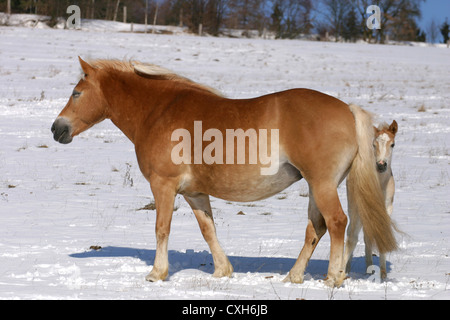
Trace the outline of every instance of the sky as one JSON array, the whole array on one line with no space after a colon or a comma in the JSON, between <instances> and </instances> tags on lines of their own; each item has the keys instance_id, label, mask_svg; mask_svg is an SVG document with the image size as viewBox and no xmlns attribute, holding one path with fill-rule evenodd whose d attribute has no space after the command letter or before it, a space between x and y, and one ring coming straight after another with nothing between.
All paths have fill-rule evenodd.
<instances>
[{"instance_id":1,"label":"sky","mask_svg":"<svg viewBox=\"0 0 450 320\"><path fill-rule=\"evenodd\" d=\"M427 27L428 27L432 19L436 19L435 20L438 26L441 26L444 22L447 17L450 24L450 0L426 0L422 5L422 17L419 23L421 29L427 31ZM442 42L442 37L439 31L439 41Z\"/></svg>"},{"instance_id":2,"label":"sky","mask_svg":"<svg viewBox=\"0 0 450 320\"><path fill-rule=\"evenodd\" d=\"M422 5L422 18L420 21L420 25L422 29L426 28L432 19L435 19L438 25L442 25L447 17L450 24L450 0L426 0Z\"/></svg>"}]
</instances>

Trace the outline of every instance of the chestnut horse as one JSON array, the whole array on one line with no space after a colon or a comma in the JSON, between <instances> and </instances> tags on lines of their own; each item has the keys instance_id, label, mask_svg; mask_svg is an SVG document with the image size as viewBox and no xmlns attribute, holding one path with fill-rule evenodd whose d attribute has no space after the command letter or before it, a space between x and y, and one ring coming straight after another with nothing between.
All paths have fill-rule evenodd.
<instances>
[{"instance_id":1,"label":"chestnut horse","mask_svg":"<svg viewBox=\"0 0 450 320\"><path fill-rule=\"evenodd\" d=\"M378 128L373 127L375 136L373 143L376 165L383 193L387 213L391 216L393 209L393 204L395 189L395 183L391 167L393 151L395 144L395 137L398 130L398 124L394 119L391 125L384 123L380 124ZM355 211L358 209L351 205L353 202L349 198L348 207L350 222L347 231L347 239L345 251L345 256L346 272L350 272L351 264L352 254L357 243L359 233L362 227L359 216ZM366 267L368 268L373 264L372 255L372 249L371 242L364 237L365 243L365 253ZM386 253L380 253L379 263L380 265L380 275L383 280L387 275L386 264Z\"/></svg>"},{"instance_id":2,"label":"chestnut horse","mask_svg":"<svg viewBox=\"0 0 450 320\"><path fill-rule=\"evenodd\" d=\"M156 204L156 253L152 272L145 277L149 281L164 280L168 275L168 243L175 196L180 193L190 205L198 221L202 233L211 250L215 268L214 277L232 276L233 268L217 239L209 195L230 201L254 201L274 195L302 178L309 183L308 221L303 249L285 280L301 284L306 266L321 237L328 229L331 241L328 272L326 284L338 287L345 278L344 265L344 241L347 218L342 209L336 188L348 174L349 186L368 239L382 252L393 251L397 246L390 218L385 209L382 191L379 185L372 146L373 133L371 116L360 108L313 90L297 89L280 92L252 99L227 99L212 89L189 80L161 67L141 63L106 60L83 61L79 58L84 75L74 89L72 96L53 124L52 130L55 140L61 143L70 143L72 138L105 119L110 119L134 144L140 170L149 182ZM265 148L278 153L276 170L271 174L261 174L266 165L259 159L256 163L230 164L196 162L192 155L182 156L189 161L175 163L172 157L174 148L180 143L173 140L173 133L180 129L195 136L195 121L201 121L203 128L224 134L231 130L278 130L279 141L270 140ZM203 148L203 142L194 137L188 144L193 149ZM247 146L244 153L248 159L251 155Z\"/></svg>"}]
</instances>

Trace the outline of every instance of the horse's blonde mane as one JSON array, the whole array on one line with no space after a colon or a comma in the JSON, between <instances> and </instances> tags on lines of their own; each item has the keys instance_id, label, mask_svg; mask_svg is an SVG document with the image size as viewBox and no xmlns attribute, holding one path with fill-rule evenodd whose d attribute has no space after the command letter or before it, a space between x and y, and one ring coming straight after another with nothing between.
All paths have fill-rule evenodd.
<instances>
[{"instance_id":1,"label":"horse's blonde mane","mask_svg":"<svg viewBox=\"0 0 450 320\"><path fill-rule=\"evenodd\" d=\"M133 60L128 61L112 60L101 60L88 61L93 67L106 70L137 73L136 74L146 78L158 80L168 80L180 82L190 85L198 89L204 90L219 96L223 95L217 90L208 86L197 83L170 70L157 65L142 62Z\"/></svg>"},{"instance_id":2,"label":"horse's blonde mane","mask_svg":"<svg viewBox=\"0 0 450 320\"><path fill-rule=\"evenodd\" d=\"M380 123L378 126L378 130L380 131L388 129L391 126L388 123L384 122Z\"/></svg>"},{"instance_id":3,"label":"horse's blonde mane","mask_svg":"<svg viewBox=\"0 0 450 320\"><path fill-rule=\"evenodd\" d=\"M133 66L130 60L130 62L117 60L107 60L100 59L96 60L90 60L88 61L91 66L95 68L109 70L115 70L119 71L128 72L133 71Z\"/></svg>"}]
</instances>

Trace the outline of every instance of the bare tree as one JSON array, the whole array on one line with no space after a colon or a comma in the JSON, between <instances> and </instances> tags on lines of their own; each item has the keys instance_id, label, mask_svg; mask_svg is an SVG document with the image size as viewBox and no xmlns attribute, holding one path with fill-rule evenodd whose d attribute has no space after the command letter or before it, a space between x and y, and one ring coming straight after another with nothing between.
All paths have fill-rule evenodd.
<instances>
[{"instance_id":1,"label":"bare tree","mask_svg":"<svg viewBox=\"0 0 450 320\"><path fill-rule=\"evenodd\" d=\"M117 0L114 12L113 21L116 21L117 20L117 16L120 3L120 0Z\"/></svg>"},{"instance_id":2,"label":"bare tree","mask_svg":"<svg viewBox=\"0 0 450 320\"><path fill-rule=\"evenodd\" d=\"M385 0L383 1L378 1L382 12L381 19L381 29L378 30L379 42L384 44L387 34L391 35L392 39L397 40L414 40L417 30L417 24L414 19L421 17L420 4L423 0Z\"/></svg>"},{"instance_id":3,"label":"bare tree","mask_svg":"<svg viewBox=\"0 0 450 320\"><path fill-rule=\"evenodd\" d=\"M273 5L273 11L271 15L272 20L271 29L276 32L277 38L296 38L300 33L309 34L313 26L311 16L313 8L313 2L310 0L276 0Z\"/></svg>"},{"instance_id":4,"label":"bare tree","mask_svg":"<svg viewBox=\"0 0 450 320\"><path fill-rule=\"evenodd\" d=\"M264 26L265 22L265 18L264 9L265 1L257 0L229 0L228 4L229 12L229 16L227 20L229 27L237 29L237 28L249 30L252 29L256 29L261 30Z\"/></svg>"},{"instance_id":5,"label":"bare tree","mask_svg":"<svg viewBox=\"0 0 450 320\"><path fill-rule=\"evenodd\" d=\"M353 9L357 12L357 16L356 18L359 24L359 29L360 29L362 33L362 37L364 41L370 41L372 37L373 33L373 31L366 27L366 11L369 6L373 3L373 0L351 0L351 5Z\"/></svg>"},{"instance_id":6,"label":"bare tree","mask_svg":"<svg viewBox=\"0 0 450 320\"><path fill-rule=\"evenodd\" d=\"M227 8L228 0L209 0L206 6L206 10L205 14L204 21L206 27L206 31L211 34L217 36L222 25Z\"/></svg>"},{"instance_id":7,"label":"bare tree","mask_svg":"<svg viewBox=\"0 0 450 320\"><path fill-rule=\"evenodd\" d=\"M331 28L331 31L334 35L337 42L343 34L345 19L351 7L351 3L347 0L322 0L324 6L326 11L326 16L329 24Z\"/></svg>"},{"instance_id":8,"label":"bare tree","mask_svg":"<svg viewBox=\"0 0 450 320\"><path fill-rule=\"evenodd\" d=\"M350 3L357 11L360 17L360 23L362 27L363 37L366 40L375 37L377 42L384 43L388 34L391 39L398 40L412 40L416 39L419 30L415 21L421 14L420 7L420 3L426 0L351 0ZM367 17L366 10L369 5L376 5L380 7L381 13L381 21L380 19L381 28L375 31L369 30L365 25Z\"/></svg>"},{"instance_id":9,"label":"bare tree","mask_svg":"<svg viewBox=\"0 0 450 320\"><path fill-rule=\"evenodd\" d=\"M360 24L358 22L358 16L356 10L352 7L345 18L343 29L343 36L346 41L356 42L355 41L360 37L362 33L360 28Z\"/></svg>"},{"instance_id":10,"label":"bare tree","mask_svg":"<svg viewBox=\"0 0 450 320\"><path fill-rule=\"evenodd\" d=\"M190 28L193 32L198 33L200 25L204 23L204 17L206 9L206 5L208 0L186 0L185 3L184 9L186 12L188 16L188 23Z\"/></svg>"},{"instance_id":11,"label":"bare tree","mask_svg":"<svg viewBox=\"0 0 450 320\"><path fill-rule=\"evenodd\" d=\"M439 35L439 30L438 25L435 20L436 19L431 19L433 20L430 20L426 28L426 37L430 43L436 43Z\"/></svg>"}]
</instances>

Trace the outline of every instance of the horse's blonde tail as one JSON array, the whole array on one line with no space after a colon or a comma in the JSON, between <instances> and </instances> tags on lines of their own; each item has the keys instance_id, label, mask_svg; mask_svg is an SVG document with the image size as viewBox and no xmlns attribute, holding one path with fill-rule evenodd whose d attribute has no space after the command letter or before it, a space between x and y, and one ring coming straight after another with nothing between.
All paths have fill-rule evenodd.
<instances>
[{"instance_id":1,"label":"horse's blonde tail","mask_svg":"<svg viewBox=\"0 0 450 320\"><path fill-rule=\"evenodd\" d=\"M380 253L390 252L397 249L397 242L394 235L394 230L396 228L388 214L385 205L384 198L378 175L376 171L376 161L372 146L373 146L374 133L371 115L356 105L350 105L349 107L355 118L358 149L357 155L353 161L347 180L347 189L349 204L354 208L362 223L364 233L366 239L377 246Z\"/></svg>"}]
</instances>

